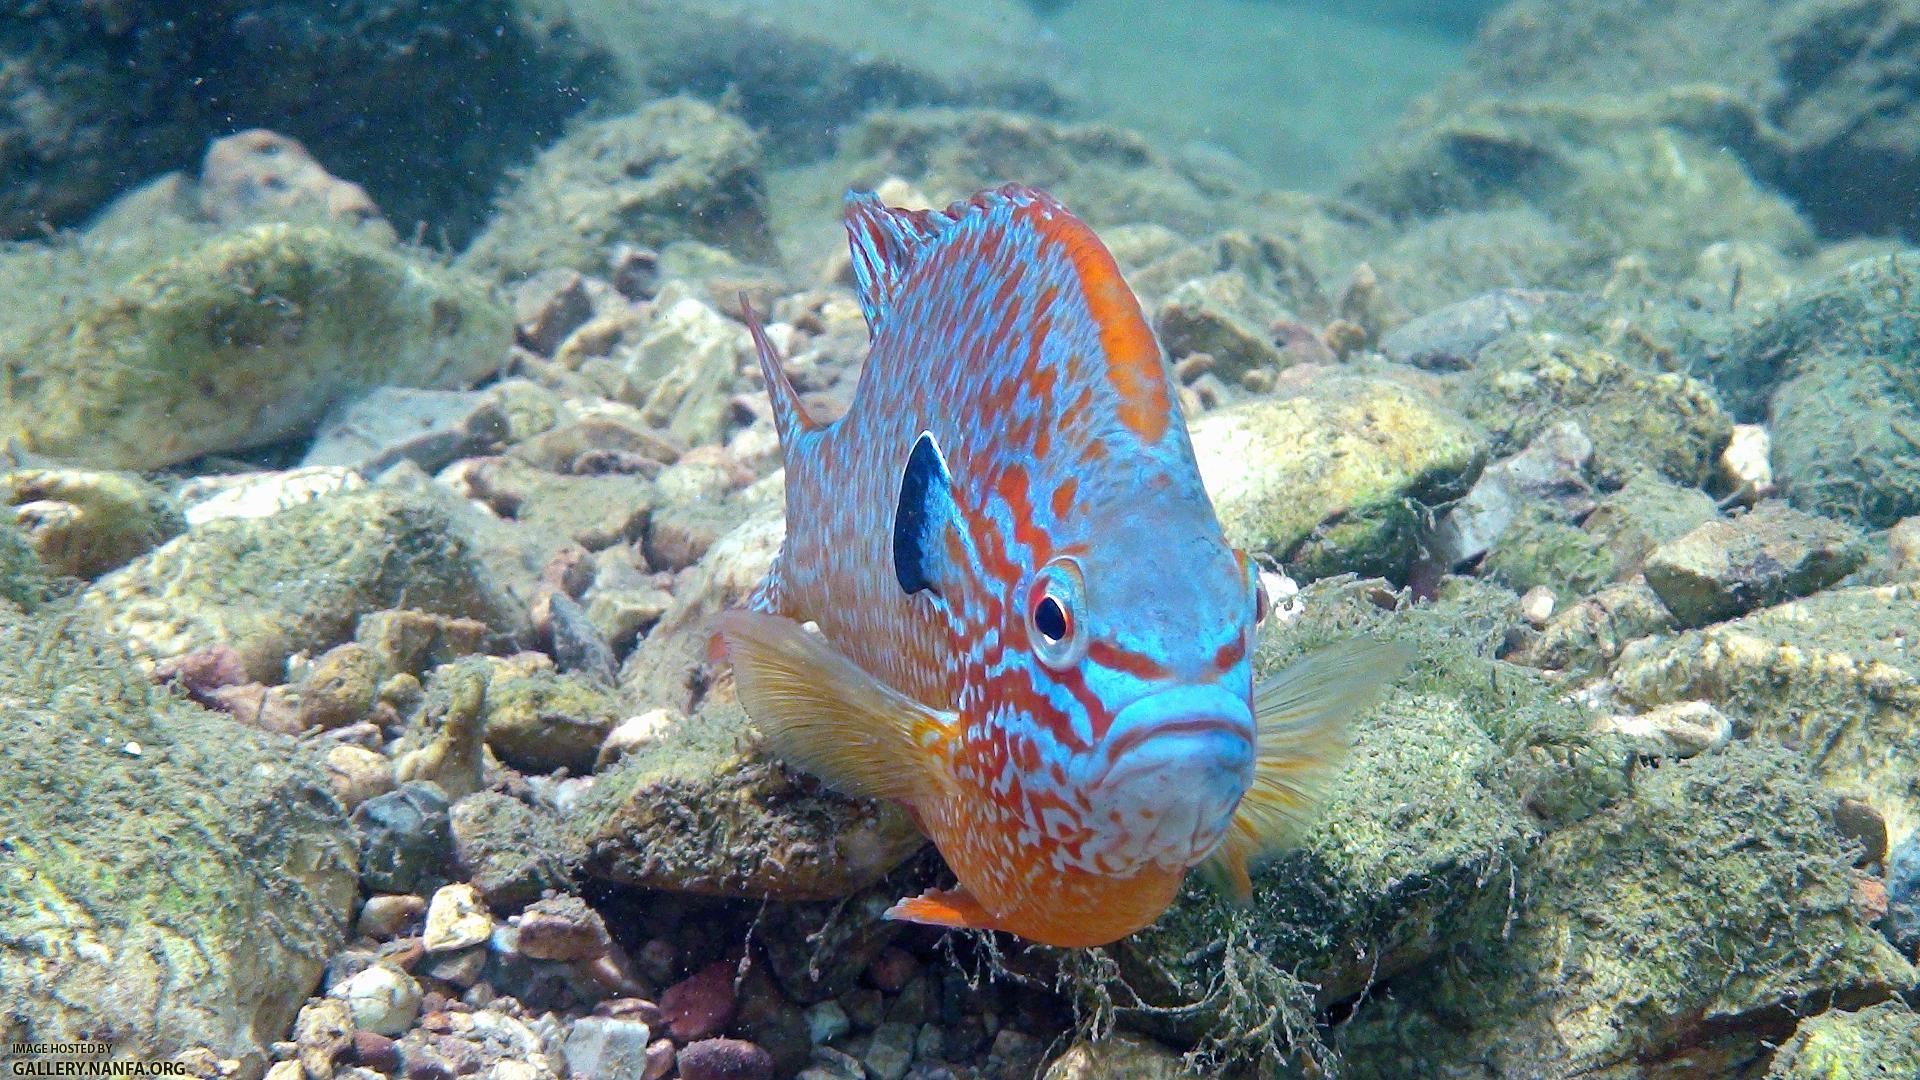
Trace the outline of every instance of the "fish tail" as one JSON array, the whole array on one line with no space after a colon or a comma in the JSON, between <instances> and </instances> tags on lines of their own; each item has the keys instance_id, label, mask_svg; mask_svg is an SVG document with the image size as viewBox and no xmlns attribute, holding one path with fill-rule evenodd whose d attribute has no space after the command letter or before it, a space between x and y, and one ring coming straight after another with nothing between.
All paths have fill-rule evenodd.
<instances>
[{"instance_id":1,"label":"fish tail","mask_svg":"<svg viewBox=\"0 0 1920 1080\"><path fill-rule=\"evenodd\" d=\"M771 404L777 433L783 447L791 451L794 435L818 430L820 426L807 412L796 390L784 370L783 361L776 347L766 334L763 323L743 292L740 299L742 315L753 340Z\"/></svg>"},{"instance_id":2,"label":"fish tail","mask_svg":"<svg viewBox=\"0 0 1920 1080\"><path fill-rule=\"evenodd\" d=\"M1224 843L1202 870L1208 881L1242 903L1251 898L1250 862L1297 841L1309 825L1328 784L1349 749L1348 722L1377 704L1413 657L1412 649L1400 643L1358 639L1321 649L1273 675L1254 690L1257 737L1255 778L1237 810Z\"/></svg>"}]
</instances>

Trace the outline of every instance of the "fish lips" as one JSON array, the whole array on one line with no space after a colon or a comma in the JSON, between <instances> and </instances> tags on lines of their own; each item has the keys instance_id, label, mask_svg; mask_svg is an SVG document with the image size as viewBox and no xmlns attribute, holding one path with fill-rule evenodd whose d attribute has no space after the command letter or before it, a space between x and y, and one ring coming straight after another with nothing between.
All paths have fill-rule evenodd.
<instances>
[{"instance_id":1,"label":"fish lips","mask_svg":"<svg viewBox=\"0 0 1920 1080\"><path fill-rule=\"evenodd\" d=\"M1200 685L1165 689L1129 704L1115 718L1107 740L1104 769L1089 785L1088 797L1095 810L1093 821L1105 823L1107 864L1134 867L1150 862L1166 867L1184 867L1199 862L1217 846L1255 774L1255 728L1250 702L1218 686Z\"/></svg>"}]
</instances>

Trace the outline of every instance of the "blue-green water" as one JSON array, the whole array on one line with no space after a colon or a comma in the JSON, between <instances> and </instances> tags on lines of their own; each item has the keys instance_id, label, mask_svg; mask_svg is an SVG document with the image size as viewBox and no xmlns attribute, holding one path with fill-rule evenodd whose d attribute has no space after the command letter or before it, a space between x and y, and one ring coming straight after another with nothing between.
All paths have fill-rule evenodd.
<instances>
[{"instance_id":1,"label":"blue-green water","mask_svg":"<svg viewBox=\"0 0 1920 1080\"><path fill-rule=\"evenodd\" d=\"M34 1076L92 1056L175 1063L201 1076L978 1080L1087 1077L1920 1078L1920 42L1920 8L1897 0L1478 3L1030 0L122 0L12 5L0 19L0 1056ZM1355 637L1399 642L1416 659L1347 698L1360 712L1308 747L1301 715L1266 714L1256 795L1299 801L1245 831L1269 837L1242 905L1191 876L1152 924L1112 945L1071 951L882 918L898 899L964 884L917 828L927 808L851 797L779 755L710 639L713 617L753 597L794 521L899 493L893 478L830 477L789 490L748 308L807 412L825 423L857 406L870 332L841 220L849 188L909 211L947 207L1008 182L1049 191L1108 247L1167 363L1144 391L1175 404L1224 537L1260 576L1263 617L1247 647L1256 680ZM1058 693L1188 680L1164 658L1129 654L1128 607L1085 579L1070 624L1027 607L1049 527L1108 543L1155 532L1081 520L1073 489L1031 492L1007 479L1057 442L988 412L982 523L1009 522L999 648L1052 650L1063 624L1102 639L1067 657ZM1120 841L1075 814L1097 783L1039 814L1055 740L973 795L982 831L1010 820L1008 872L1063 873L1055 844ZM848 741L940 791L965 783L948 742L903 758L878 709L842 716L819 704ZM997 683L916 710L994 732ZM1103 292L1101 349L1144 340ZM891 249L903 291L938 234ZM777 616L832 629L860 618L786 606ZM901 237L940 232L938 217L893 219Z\"/></svg>"}]
</instances>

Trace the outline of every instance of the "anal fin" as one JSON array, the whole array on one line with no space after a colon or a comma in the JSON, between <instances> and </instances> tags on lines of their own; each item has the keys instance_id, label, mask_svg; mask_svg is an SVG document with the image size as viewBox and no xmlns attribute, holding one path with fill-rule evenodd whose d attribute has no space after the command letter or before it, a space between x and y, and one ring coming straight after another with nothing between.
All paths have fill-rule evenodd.
<instances>
[{"instance_id":1,"label":"anal fin","mask_svg":"<svg viewBox=\"0 0 1920 1080\"><path fill-rule=\"evenodd\" d=\"M944 776L939 770L952 729L952 717L921 705L869 675L816 634L785 617L735 609L717 616L714 624L727 657L733 664L741 704L782 759L820 778L844 794L912 803L937 788Z\"/></svg>"},{"instance_id":2,"label":"anal fin","mask_svg":"<svg viewBox=\"0 0 1920 1080\"><path fill-rule=\"evenodd\" d=\"M916 897L901 899L883 913L884 919L961 929L993 930L998 928L997 920L963 887L950 890L930 890Z\"/></svg>"}]
</instances>

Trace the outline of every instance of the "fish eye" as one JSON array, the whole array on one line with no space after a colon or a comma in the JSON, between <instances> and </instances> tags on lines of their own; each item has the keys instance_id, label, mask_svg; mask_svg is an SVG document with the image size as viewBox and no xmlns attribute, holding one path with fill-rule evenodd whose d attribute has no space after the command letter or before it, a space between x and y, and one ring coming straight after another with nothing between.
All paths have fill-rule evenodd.
<instances>
[{"instance_id":1,"label":"fish eye","mask_svg":"<svg viewBox=\"0 0 1920 1080\"><path fill-rule=\"evenodd\" d=\"M1056 559L1035 574L1027 590L1027 608L1030 645L1043 664L1054 670L1063 670L1077 664L1086 652L1086 636L1081 618L1084 601L1081 575L1077 564L1069 559Z\"/></svg>"}]
</instances>

